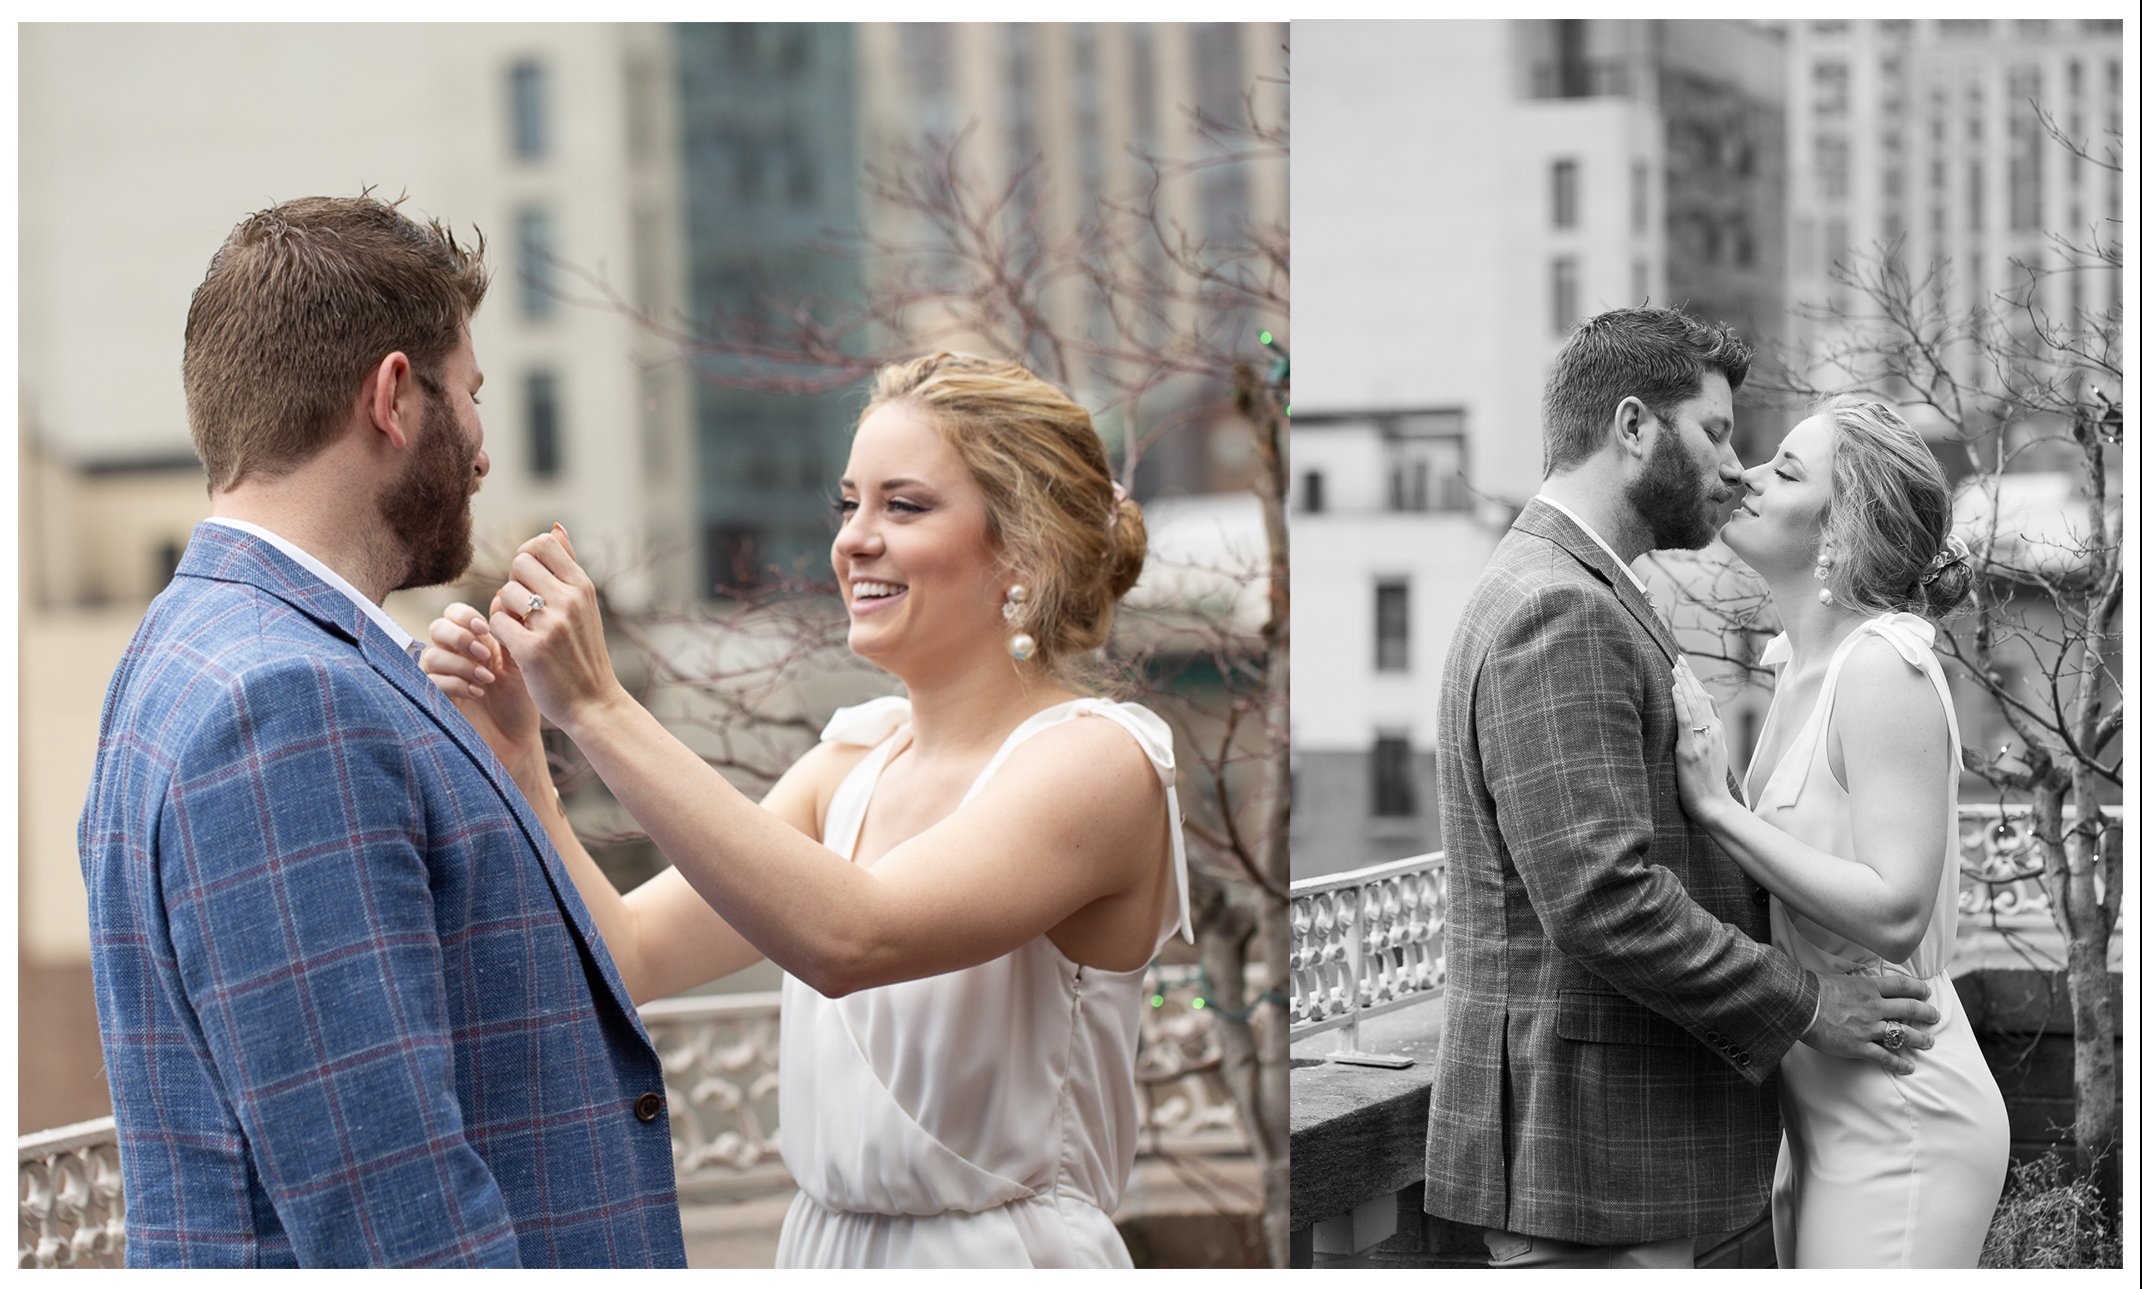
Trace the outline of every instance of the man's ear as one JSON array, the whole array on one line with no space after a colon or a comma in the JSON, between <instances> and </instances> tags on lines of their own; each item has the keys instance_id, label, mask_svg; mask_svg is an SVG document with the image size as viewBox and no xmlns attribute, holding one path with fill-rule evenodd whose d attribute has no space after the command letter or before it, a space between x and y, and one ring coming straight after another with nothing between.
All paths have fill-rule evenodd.
<instances>
[{"instance_id":1,"label":"man's ear","mask_svg":"<svg viewBox=\"0 0 2142 1289\"><path fill-rule=\"evenodd\" d=\"M1611 437L1617 447L1639 458L1647 454L1649 445L1645 442L1643 428L1647 422L1655 424L1655 419L1643 401L1634 395L1624 397L1616 406L1612 414Z\"/></svg>"},{"instance_id":2,"label":"man's ear","mask_svg":"<svg viewBox=\"0 0 2142 1289\"><path fill-rule=\"evenodd\" d=\"M360 396L363 411L372 430L385 436L396 450L406 449L411 432L421 414L422 388L405 353L396 351L387 355L366 377Z\"/></svg>"}]
</instances>

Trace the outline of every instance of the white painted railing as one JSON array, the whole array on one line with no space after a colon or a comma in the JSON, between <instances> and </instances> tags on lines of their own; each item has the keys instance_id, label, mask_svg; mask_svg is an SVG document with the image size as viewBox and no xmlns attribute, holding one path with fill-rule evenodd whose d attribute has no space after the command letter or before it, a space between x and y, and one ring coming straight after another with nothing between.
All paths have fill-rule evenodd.
<instances>
[{"instance_id":1,"label":"white painted railing","mask_svg":"<svg viewBox=\"0 0 2142 1289\"><path fill-rule=\"evenodd\" d=\"M720 1203L789 1190L793 1184L780 1159L778 1123L779 993L661 999L642 1008L640 1014L664 1064L680 1204ZM1216 1016L1199 1002L1196 966L1169 966L1148 972L1146 993L1161 1004L1144 1010L1137 1073L1142 1153L1214 1154L1247 1152L1247 1137L1219 1076ZM21 1186L19 1265L25 1267L102 1267L122 1265L124 1208L113 1120L106 1118L21 1138L18 1143Z\"/></svg>"},{"instance_id":2,"label":"white painted railing","mask_svg":"<svg viewBox=\"0 0 2142 1289\"><path fill-rule=\"evenodd\" d=\"M1444 934L1449 907L1444 853L1435 853L1296 883L1290 888L1290 1039L1297 1040L1333 1029L1343 1030L1342 1047L1353 1048L1359 1021L1439 997L1446 979Z\"/></svg>"},{"instance_id":3,"label":"white painted railing","mask_svg":"<svg viewBox=\"0 0 2142 1289\"><path fill-rule=\"evenodd\" d=\"M1342 1031L1341 1046L1354 1047L1360 1021L1439 998L1446 980L1445 950L1448 892L1444 853L1434 853L1295 883L1290 889L1291 973L1290 1039L1298 1040L1334 1029ZM2039 856L2030 843L2030 812L2026 807L1968 803L1958 808L1961 854L1960 915L1981 927L2037 931L2052 928L2052 919ZM2116 806L2105 811L2115 822L2123 817Z\"/></svg>"}]
</instances>

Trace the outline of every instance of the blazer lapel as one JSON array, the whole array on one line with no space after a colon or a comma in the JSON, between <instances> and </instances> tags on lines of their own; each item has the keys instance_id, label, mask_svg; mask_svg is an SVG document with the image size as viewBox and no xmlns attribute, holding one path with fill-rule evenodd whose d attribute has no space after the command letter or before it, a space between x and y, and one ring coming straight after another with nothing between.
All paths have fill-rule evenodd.
<instances>
[{"instance_id":1,"label":"blazer lapel","mask_svg":"<svg viewBox=\"0 0 2142 1289\"><path fill-rule=\"evenodd\" d=\"M1644 628L1671 662L1682 653L1674 637L1645 597L1617 567L1615 559L1559 508L1536 497L1529 501L1512 526L1555 543L1581 562L1613 590L1618 600Z\"/></svg>"},{"instance_id":2,"label":"blazer lapel","mask_svg":"<svg viewBox=\"0 0 2142 1289\"><path fill-rule=\"evenodd\" d=\"M458 745L490 783L512 815L537 856L559 905L620 1005L639 1029L636 1009L606 948L599 939L599 932L541 824L516 784L481 736L410 657L398 648L369 618L364 620L360 644L367 663L413 702Z\"/></svg>"},{"instance_id":3,"label":"blazer lapel","mask_svg":"<svg viewBox=\"0 0 2142 1289\"><path fill-rule=\"evenodd\" d=\"M197 525L176 574L243 583L266 591L358 647L367 664L417 706L455 742L490 783L525 835L552 887L557 902L613 996L643 1035L636 1009L594 927L590 916L542 827L516 785L479 734L411 659L351 600L254 535L210 523Z\"/></svg>"}]
</instances>

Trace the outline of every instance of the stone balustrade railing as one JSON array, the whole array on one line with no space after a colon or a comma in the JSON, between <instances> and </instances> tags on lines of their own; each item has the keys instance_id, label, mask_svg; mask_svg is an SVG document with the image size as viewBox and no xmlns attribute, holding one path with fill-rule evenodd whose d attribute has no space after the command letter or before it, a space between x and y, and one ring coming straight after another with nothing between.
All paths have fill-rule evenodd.
<instances>
[{"instance_id":1,"label":"stone balustrade railing","mask_svg":"<svg viewBox=\"0 0 2142 1289\"><path fill-rule=\"evenodd\" d=\"M719 1203L787 1190L793 1184L780 1159L778 1121L778 993L664 999L642 1007L641 1017L664 1063L680 1204ZM1220 1079L1215 1017L1197 994L1197 967L1157 967L1148 974L1147 995L1159 1002L1144 1013L1137 1076L1144 1153L1180 1154L1245 1153L1248 1138ZM123 1263L124 1208L113 1120L106 1118L24 1137L18 1141L21 1184L19 1265L23 1267L109 1267Z\"/></svg>"},{"instance_id":2,"label":"stone balustrade railing","mask_svg":"<svg viewBox=\"0 0 2142 1289\"><path fill-rule=\"evenodd\" d=\"M1435 853L1295 883L1290 888L1292 990L1289 1037L1295 1041L1334 1029L1342 1031L1341 1047L1352 1048L1360 1021L1438 998L1446 979L1444 930L1449 906L1444 853ZM2030 811L2020 806L1965 804L1958 811L1963 871L1959 897L1961 916L1982 927L2033 930L2051 928L2051 912L2039 857L2030 844ZM2116 821L2123 815L2117 806L2105 812Z\"/></svg>"}]
</instances>

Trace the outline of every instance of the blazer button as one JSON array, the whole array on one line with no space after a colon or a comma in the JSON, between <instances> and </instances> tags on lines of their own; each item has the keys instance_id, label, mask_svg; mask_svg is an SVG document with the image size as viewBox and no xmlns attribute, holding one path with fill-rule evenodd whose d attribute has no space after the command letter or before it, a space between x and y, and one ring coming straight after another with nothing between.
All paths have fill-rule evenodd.
<instances>
[{"instance_id":1,"label":"blazer button","mask_svg":"<svg viewBox=\"0 0 2142 1289\"><path fill-rule=\"evenodd\" d=\"M661 1114L663 1107L663 1098L655 1092L647 1092L640 1096L635 1103L634 1111L638 1119L643 1122L652 1122Z\"/></svg>"}]
</instances>

